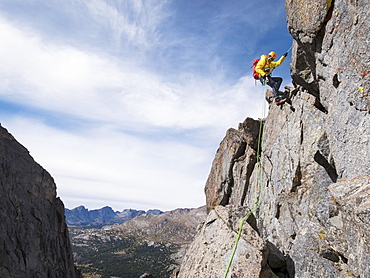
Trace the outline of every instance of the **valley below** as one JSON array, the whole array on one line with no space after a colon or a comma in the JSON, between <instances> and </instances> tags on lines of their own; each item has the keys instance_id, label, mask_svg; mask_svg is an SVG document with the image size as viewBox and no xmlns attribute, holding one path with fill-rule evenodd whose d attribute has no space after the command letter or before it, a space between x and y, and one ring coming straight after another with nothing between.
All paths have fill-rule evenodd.
<instances>
[{"instance_id":1,"label":"valley below","mask_svg":"<svg viewBox=\"0 0 370 278\"><path fill-rule=\"evenodd\" d=\"M187 247L193 240L198 227L204 220L206 216L206 210L204 206L196 209L178 209L160 214L159 215L150 213L140 214L132 219L120 224L107 225L100 228L92 228L80 227L77 225L69 226L69 232L75 263L82 273L84 277L115 277L136 278L145 273L151 273L155 278L169 277L178 267Z\"/></svg>"}]
</instances>

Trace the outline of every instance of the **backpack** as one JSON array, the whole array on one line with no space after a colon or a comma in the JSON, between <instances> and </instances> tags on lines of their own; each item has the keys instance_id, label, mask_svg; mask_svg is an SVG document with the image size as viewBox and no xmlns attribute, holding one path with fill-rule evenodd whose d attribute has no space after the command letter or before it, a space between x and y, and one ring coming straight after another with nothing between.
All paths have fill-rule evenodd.
<instances>
[{"instance_id":1,"label":"backpack","mask_svg":"<svg viewBox=\"0 0 370 278\"><path fill-rule=\"evenodd\" d=\"M258 63L260 60L261 59L257 59L253 61L253 63L252 68L251 66L253 72L253 76L255 80L259 80L260 75L258 75L260 74L256 72L256 67Z\"/></svg>"}]
</instances>

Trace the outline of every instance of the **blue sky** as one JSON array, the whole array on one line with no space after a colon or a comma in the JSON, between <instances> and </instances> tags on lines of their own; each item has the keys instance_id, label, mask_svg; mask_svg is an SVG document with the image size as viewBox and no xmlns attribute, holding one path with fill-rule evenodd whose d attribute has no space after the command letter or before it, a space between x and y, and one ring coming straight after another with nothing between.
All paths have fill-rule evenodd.
<instances>
[{"instance_id":1,"label":"blue sky","mask_svg":"<svg viewBox=\"0 0 370 278\"><path fill-rule=\"evenodd\" d=\"M58 194L69 209L83 204L91 210L108 205L119 211L128 208L169 210L181 207L197 207L205 204L203 189L216 151L228 128L236 126L247 117L259 118L264 104L263 88L252 79L250 68L253 60L273 50L280 56L291 47L292 39L287 31L284 1L208 0L141 0L1 0L0 8L0 122L55 179ZM290 84L289 70L290 56L273 74L284 77L284 85Z\"/></svg>"}]
</instances>

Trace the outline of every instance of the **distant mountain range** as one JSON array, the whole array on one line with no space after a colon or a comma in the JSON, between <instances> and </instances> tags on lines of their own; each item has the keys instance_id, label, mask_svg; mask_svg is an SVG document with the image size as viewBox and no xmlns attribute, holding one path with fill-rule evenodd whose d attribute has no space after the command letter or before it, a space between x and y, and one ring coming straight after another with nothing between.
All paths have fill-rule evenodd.
<instances>
[{"instance_id":1,"label":"distant mountain range","mask_svg":"<svg viewBox=\"0 0 370 278\"><path fill-rule=\"evenodd\" d=\"M107 206L100 209L90 210L81 205L73 209L69 209L65 208L65 213L66 221L67 225L75 227L95 228L99 228L106 225L121 224L134 218L140 215L145 214L159 215L164 212L155 209L146 211L142 210L126 209L120 212L118 211L114 211L111 207Z\"/></svg>"},{"instance_id":2,"label":"distant mountain range","mask_svg":"<svg viewBox=\"0 0 370 278\"><path fill-rule=\"evenodd\" d=\"M70 226L69 231L75 263L86 277L121 277L141 277L141 273L150 273L155 277L170 277L172 273L177 273L177 268L184 255L188 245L191 243L197 231L197 227L205 220L207 215L205 206L192 209L185 208L177 209L156 215L152 213L140 211L142 214L124 223L117 225L106 225L102 228L83 228ZM109 207L98 211L109 211ZM135 212L135 210L125 210L128 211Z\"/></svg>"}]
</instances>

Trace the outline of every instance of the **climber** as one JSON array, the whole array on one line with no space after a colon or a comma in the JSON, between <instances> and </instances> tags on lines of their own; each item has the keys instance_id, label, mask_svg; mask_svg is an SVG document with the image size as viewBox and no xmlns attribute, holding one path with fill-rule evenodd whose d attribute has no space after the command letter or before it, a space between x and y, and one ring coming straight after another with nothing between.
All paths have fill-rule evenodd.
<instances>
[{"instance_id":1,"label":"climber","mask_svg":"<svg viewBox=\"0 0 370 278\"><path fill-rule=\"evenodd\" d=\"M271 74L274 68L280 66L285 59L289 52L286 52L277 62L273 62L276 58L276 52L272 51L267 55L262 55L256 66L255 70L259 75L259 79L263 85L267 84L272 88L276 104L280 104L284 103L285 99L282 95L284 93L279 91L280 86L283 80L281 77L272 77Z\"/></svg>"}]
</instances>

